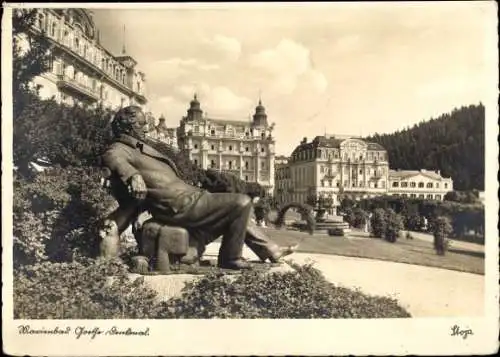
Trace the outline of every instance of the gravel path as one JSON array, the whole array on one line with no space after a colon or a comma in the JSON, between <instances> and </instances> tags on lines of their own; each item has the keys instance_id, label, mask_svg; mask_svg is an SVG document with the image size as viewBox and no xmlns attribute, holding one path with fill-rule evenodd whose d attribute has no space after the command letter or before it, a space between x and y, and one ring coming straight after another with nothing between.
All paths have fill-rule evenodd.
<instances>
[{"instance_id":1,"label":"gravel path","mask_svg":"<svg viewBox=\"0 0 500 357\"><path fill-rule=\"evenodd\" d=\"M484 276L480 275L415 265L359 258L320 254L296 253L290 256L291 260L301 264L313 261L316 267L321 270L327 279L333 283L352 288L358 288L367 294L393 297L415 317L427 317L480 316L484 314ZM211 243L207 248L206 256L217 256L220 243ZM245 246L243 257L254 260L258 258Z\"/></svg>"}]
</instances>

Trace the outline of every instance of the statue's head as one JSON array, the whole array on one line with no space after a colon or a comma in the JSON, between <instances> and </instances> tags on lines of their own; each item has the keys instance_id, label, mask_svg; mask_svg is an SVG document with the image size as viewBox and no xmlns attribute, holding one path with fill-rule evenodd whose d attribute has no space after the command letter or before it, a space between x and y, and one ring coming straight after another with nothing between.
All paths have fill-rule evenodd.
<instances>
[{"instance_id":1,"label":"statue's head","mask_svg":"<svg viewBox=\"0 0 500 357\"><path fill-rule=\"evenodd\" d=\"M148 128L147 121L146 117L141 108L137 106L126 106L128 107L121 108L115 115L111 123L113 134L117 137L122 134L126 134L134 137L138 139L145 139L145 134Z\"/></svg>"}]
</instances>

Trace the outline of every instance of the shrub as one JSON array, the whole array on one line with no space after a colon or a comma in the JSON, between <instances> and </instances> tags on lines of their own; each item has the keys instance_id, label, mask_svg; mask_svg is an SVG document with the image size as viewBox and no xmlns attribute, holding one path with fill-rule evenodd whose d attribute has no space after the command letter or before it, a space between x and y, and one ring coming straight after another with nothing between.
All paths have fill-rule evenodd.
<instances>
[{"instance_id":1,"label":"shrub","mask_svg":"<svg viewBox=\"0 0 500 357\"><path fill-rule=\"evenodd\" d=\"M449 221L447 217L440 216L435 219L433 225L434 243L434 247L438 255L444 255L448 248L449 242L447 236L452 232L452 228Z\"/></svg>"},{"instance_id":2,"label":"shrub","mask_svg":"<svg viewBox=\"0 0 500 357\"><path fill-rule=\"evenodd\" d=\"M392 298L371 296L329 283L320 272L310 265L296 266L293 272L265 274L261 271L248 271L238 275L225 275L219 271L213 271L200 279L186 285L181 297L160 303L156 292L148 287L141 278L133 281L128 278L127 267L119 261L86 260L81 262L65 263L44 263L23 268L14 276L14 315L16 319L117 319L192 318L383 318L412 317Z\"/></svg>"},{"instance_id":3,"label":"shrub","mask_svg":"<svg viewBox=\"0 0 500 357\"><path fill-rule=\"evenodd\" d=\"M393 210L390 209L386 211L386 225L385 232L384 236L387 241L392 243L396 242L396 241L399 236L400 231L403 227L402 219L400 215L395 213Z\"/></svg>"},{"instance_id":4,"label":"shrub","mask_svg":"<svg viewBox=\"0 0 500 357\"><path fill-rule=\"evenodd\" d=\"M176 318L334 318L381 318L410 317L409 313L399 306L395 300L389 298L368 296L358 291L336 286L327 281L321 273L310 265L295 266L296 271L283 273L270 273L266 274L256 271L245 272L232 279L217 272L213 273L186 287L181 297L170 300L169 305Z\"/></svg>"},{"instance_id":5,"label":"shrub","mask_svg":"<svg viewBox=\"0 0 500 357\"><path fill-rule=\"evenodd\" d=\"M116 204L114 200L100 185L100 170L93 168L82 168L68 167L47 169L30 180L16 176L14 182L13 226L14 246L14 265L33 264L46 260L57 261L67 261L80 256L95 256L97 252L97 236L96 227L98 222Z\"/></svg>"},{"instance_id":6,"label":"shrub","mask_svg":"<svg viewBox=\"0 0 500 357\"><path fill-rule=\"evenodd\" d=\"M349 213L347 222L352 226L356 228L363 228L367 222L368 216L367 212L362 209L358 207L356 207Z\"/></svg>"},{"instance_id":7,"label":"shrub","mask_svg":"<svg viewBox=\"0 0 500 357\"><path fill-rule=\"evenodd\" d=\"M269 220L268 219L268 215L271 209L271 206L269 201L267 198L263 198L258 200L259 201L254 204L254 210L256 221L260 222Z\"/></svg>"},{"instance_id":8,"label":"shrub","mask_svg":"<svg viewBox=\"0 0 500 357\"><path fill-rule=\"evenodd\" d=\"M370 223L373 235L378 238L383 238L385 235L387 225L386 216L384 209L376 209L373 213Z\"/></svg>"},{"instance_id":9,"label":"shrub","mask_svg":"<svg viewBox=\"0 0 500 357\"><path fill-rule=\"evenodd\" d=\"M310 234L313 234L315 229L316 223L313 212L314 212L313 208L309 205L301 203L293 202L283 206L279 209L277 217L274 223L277 228L281 228L284 224L285 218L286 213L289 209L294 208L300 213L302 217L306 219L307 227Z\"/></svg>"},{"instance_id":10,"label":"shrub","mask_svg":"<svg viewBox=\"0 0 500 357\"><path fill-rule=\"evenodd\" d=\"M141 280L131 281L128 277L128 267L119 261L103 261L85 260L81 262L61 263L53 263L47 262L30 266L24 267L14 275L14 318L19 319L107 319L130 318L155 318L165 306L156 303L156 292L147 288ZM161 311L162 316L168 316L168 311Z\"/></svg>"}]
</instances>

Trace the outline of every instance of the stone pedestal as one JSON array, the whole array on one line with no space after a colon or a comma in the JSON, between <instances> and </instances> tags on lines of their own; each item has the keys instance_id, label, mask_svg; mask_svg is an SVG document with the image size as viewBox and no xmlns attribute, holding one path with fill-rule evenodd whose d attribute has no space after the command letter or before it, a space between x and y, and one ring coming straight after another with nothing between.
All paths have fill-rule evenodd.
<instances>
[{"instance_id":1,"label":"stone pedestal","mask_svg":"<svg viewBox=\"0 0 500 357\"><path fill-rule=\"evenodd\" d=\"M167 226L157 222L153 218L143 223L140 233L140 241L141 243L139 248L140 254L149 257L153 270L161 272L167 272L171 270L171 264L192 264L196 262L198 257L198 251L197 242L191 241L187 230L183 229L184 228Z\"/></svg>"}]
</instances>

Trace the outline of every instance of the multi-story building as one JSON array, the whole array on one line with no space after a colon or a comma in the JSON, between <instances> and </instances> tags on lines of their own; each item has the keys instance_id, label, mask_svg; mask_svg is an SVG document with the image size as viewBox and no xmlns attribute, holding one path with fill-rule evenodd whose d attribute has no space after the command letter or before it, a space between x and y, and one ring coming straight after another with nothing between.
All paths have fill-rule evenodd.
<instances>
[{"instance_id":1,"label":"multi-story building","mask_svg":"<svg viewBox=\"0 0 500 357\"><path fill-rule=\"evenodd\" d=\"M272 136L273 125L268 125L267 116L265 109L260 100L253 116L253 120L229 120L210 118L204 115L196 95L195 95L187 112L187 116L183 117L178 128L178 137L179 149L187 151L191 160L200 167L206 169L211 168L233 174L245 181L258 183L266 189L268 193L272 193L274 185L275 142Z\"/></svg>"},{"instance_id":2,"label":"multi-story building","mask_svg":"<svg viewBox=\"0 0 500 357\"><path fill-rule=\"evenodd\" d=\"M290 191L291 187L290 167L288 166L289 158L283 155L279 155L275 157L275 182L274 195L276 202L280 205L288 203L287 199L287 195L291 193Z\"/></svg>"},{"instance_id":3,"label":"multi-story building","mask_svg":"<svg viewBox=\"0 0 500 357\"><path fill-rule=\"evenodd\" d=\"M33 79L33 85L39 88L40 95L44 98L54 97L57 101L71 105L80 104L91 106L101 105L113 109L128 105L137 105L144 107L147 101L145 95L145 74L136 69L137 63L131 56L127 55L124 47L121 55L115 56L100 44L98 31L93 20L91 11L84 9L70 9L40 8L38 12L36 22L33 31L43 32L52 45L50 70Z\"/></svg>"},{"instance_id":4,"label":"multi-story building","mask_svg":"<svg viewBox=\"0 0 500 357\"><path fill-rule=\"evenodd\" d=\"M306 203L310 195L328 197L332 198L335 206L339 204L339 196L355 198L369 197L382 194L387 191L388 174L389 170L387 153L385 149L378 144L364 141L356 138L345 138L333 136L317 136L309 143L305 137L293 152L287 166L280 169L280 176L276 176L276 186L275 195L280 202L297 202Z\"/></svg>"},{"instance_id":5,"label":"multi-story building","mask_svg":"<svg viewBox=\"0 0 500 357\"><path fill-rule=\"evenodd\" d=\"M158 140L165 143L171 147L175 150L178 150L177 128L168 128L165 122L165 118L162 114L158 120L158 124L155 126L155 120L149 112L148 114L148 119L149 129L147 133L148 136L153 139Z\"/></svg>"},{"instance_id":6,"label":"multi-story building","mask_svg":"<svg viewBox=\"0 0 500 357\"><path fill-rule=\"evenodd\" d=\"M318 136L309 143L305 137L294 150L287 164L282 165L276 170L275 189L274 193L278 202L282 203L296 202L307 203L309 196L332 198L333 206L338 206L342 198L360 199L383 195L399 195L403 197L442 200L446 192L453 191L453 182L451 178L443 178L439 171L399 171L389 170L389 160L387 152L381 145L353 137L327 136Z\"/></svg>"},{"instance_id":7,"label":"multi-story building","mask_svg":"<svg viewBox=\"0 0 500 357\"><path fill-rule=\"evenodd\" d=\"M446 193L452 191L453 191L453 182L451 178L446 178L442 177L440 171L430 171L424 169L420 170L390 170L389 175L389 185L388 194L395 196L414 198L437 200L443 200Z\"/></svg>"}]
</instances>

